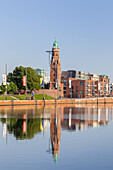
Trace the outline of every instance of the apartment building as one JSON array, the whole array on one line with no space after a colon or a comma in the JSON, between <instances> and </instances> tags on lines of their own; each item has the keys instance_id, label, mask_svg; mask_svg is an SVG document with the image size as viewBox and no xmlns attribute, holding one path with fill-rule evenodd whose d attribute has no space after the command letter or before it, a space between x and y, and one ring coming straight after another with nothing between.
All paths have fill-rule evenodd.
<instances>
[{"instance_id":1,"label":"apartment building","mask_svg":"<svg viewBox=\"0 0 113 170\"><path fill-rule=\"evenodd\" d=\"M88 74L84 72L72 70L68 70L67 72L62 72L61 81L62 82L64 86L63 87L64 97L72 98L85 98L101 96L106 96L110 95L110 81L109 77L105 75L93 74L88 73Z\"/></svg>"},{"instance_id":2,"label":"apartment building","mask_svg":"<svg viewBox=\"0 0 113 170\"><path fill-rule=\"evenodd\" d=\"M70 78L83 79L85 80L89 78L88 77L87 73L79 71L71 70L67 70L69 71L62 71L61 77L64 78Z\"/></svg>"}]
</instances>

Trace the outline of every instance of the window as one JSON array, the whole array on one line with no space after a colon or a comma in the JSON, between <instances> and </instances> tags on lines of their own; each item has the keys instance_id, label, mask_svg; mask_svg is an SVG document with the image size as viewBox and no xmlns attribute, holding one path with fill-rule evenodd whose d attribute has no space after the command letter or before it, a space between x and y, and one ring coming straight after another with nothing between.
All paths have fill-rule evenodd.
<instances>
[{"instance_id":1,"label":"window","mask_svg":"<svg viewBox=\"0 0 113 170\"><path fill-rule=\"evenodd\" d=\"M84 85L84 83L82 82L80 82L80 85Z\"/></svg>"},{"instance_id":2,"label":"window","mask_svg":"<svg viewBox=\"0 0 113 170\"><path fill-rule=\"evenodd\" d=\"M78 86L76 86L76 94L78 91Z\"/></svg>"},{"instance_id":3,"label":"window","mask_svg":"<svg viewBox=\"0 0 113 170\"><path fill-rule=\"evenodd\" d=\"M83 94L83 90L82 91L81 89L80 94Z\"/></svg>"},{"instance_id":4,"label":"window","mask_svg":"<svg viewBox=\"0 0 113 170\"><path fill-rule=\"evenodd\" d=\"M66 87L63 87L64 90L66 90Z\"/></svg>"},{"instance_id":5,"label":"window","mask_svg":"<svg viewBox=\"0 0 113 170\"><path fill-rule=\"evenodd\" d=\"M64 79L64 82L67 82L67 79Z\"/></svg>"}]
</instances>

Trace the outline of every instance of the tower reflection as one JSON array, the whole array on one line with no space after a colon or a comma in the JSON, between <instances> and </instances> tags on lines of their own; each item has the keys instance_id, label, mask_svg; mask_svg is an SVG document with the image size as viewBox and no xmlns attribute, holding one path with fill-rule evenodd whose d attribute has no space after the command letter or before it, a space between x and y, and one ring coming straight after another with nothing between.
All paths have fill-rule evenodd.
<instances>
[{"instance_id":1,"label":"tower reflection","mask_svg":"<svg viewBox=\"0 0 113 170\"><path fill-rule=\"evenodd\" d=\"M54 160L54 162L57 162L58 161L59 153L60 142L61 136L61 121L59 109L55 108L55 114L51 114L50 117L50 136L51 138L52 152Z\"/></svg>"}]
</instances>

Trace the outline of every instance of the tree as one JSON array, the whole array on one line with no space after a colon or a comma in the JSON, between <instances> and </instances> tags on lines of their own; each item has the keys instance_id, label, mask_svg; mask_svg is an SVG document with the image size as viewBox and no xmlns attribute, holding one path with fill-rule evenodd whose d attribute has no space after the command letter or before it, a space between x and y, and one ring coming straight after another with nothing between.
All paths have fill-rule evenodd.
<instances>
[{"instance_id":1,"label":"tree","mask_svg":"<svg viewBox=\"0 0 113 170\"><path fill-rule=\"evenodd\" d=\"M1 93L4 94L6 90L5 85L3 85L3 82L1 86L0 85Z\"/></svg>"},{"instance_id":2,"label":"tree","mask_svg":"<svg viewBox=\"0 0 113 170\"><path fill-rule=\"evenodd\" d=\"M33 89L39 90L40 88L40 77L42 76L37 75L36 71L30 67L28 67L27 70L27 85L29 90L35 90Z\"/></svg>"},{"instance_id":3,"label":"tree","mask_svg":"<svg viewBox=\"0 0 113 170\"><path fill-rule=\"evenodd\" d=\"M11 80L10 87L11 88L10 91L14 93L17 91L17 85L13 82Z\"/></svg>"},{"instance_id":4,"label":"tree","mask_svg":"<svg viewBox=\"0 0 113 170\"><path fill-rule=\"evenodd\" d=\"M25 87L23 87L23 77L26 73L26 69L22 66L18 67L16 67L13 71L13 73L9 73L7 77L7 81L9 82L13 81L11 82L15 83L19 90L20 89L25 89Z\"/></svg>"},{"instance_id":5,"label":"tree","mask_svg":"<svg viewBox=\"0 0 113 170\"><path fill-rule=\"evenodd\" d=\"M7 77L7 82L11 82L12 80L12 73L9 73Z\"/></svg>"},{"instance_id":6,"label":"tree","mask_svg":"<svg viewBox=\"0 0 113 170\"><path fill-rule=\"evenodd\" d=\"M9 94L11 90L11 88L9 84L7 84L7 93Z\"/></svg>"},{"instance_id":7,"label":"tree","mask_svg":"<svg viewBox=\"0 0 113 170\"><path fill-rule=\"evenodd\" d=\"M22 66L18 67L16 67L13 72L14 73L9 73L7 77L8 82L11 82L11 80L14 84L15 82L15 84L19 90L24 89L25 91L25 87L23 85L23 76L25 76L26 74L26 68ZM30 67L27 67L27 87L29 90L35 90L33 89L39 90L40 88L40 76L38 76L35 70Z\"/></svg>"},{"instance_id":8,"label":"tree","mask_svg":"<svg viewBox=\"0 0 113 170\"><path fill-rule=\"evenodd\" d=\"M27 119L27 121L25 120L23 119L19 119L11 118L10 120L10 117L7 121L8 121L7 129L10 135L11 134L15 134L13 135L17 138L15 139L19 139L23 140L26 139L26 133L23 132L23 122L25 122L26 121L27 125L27 130L26 128L27 132L27 139L31 139L34 138L35 134L40 133L42 129L41 128L42 122L41 124L41 119L39 118L34 119L30 118L32 119ZM6 118L1 118L1 122L4 124L5 122L6 124Z\"/></svg>"},{"instance_id":9,"label":"tree","mask_svg":"<svg viewBox=\"0 0 113 170\"><path fill-rule=\"evenodd\" d=\"M44 84L44 88L47 89L49 89L50 85L50 83L46 83L48 84Z\"/></svg>"},{"instance_id":10,"label":"tree","mask_svg":"<svg viewBox=\"0 0 113 170\"><path fill-rule=\"evenodd\" d=\"M1 92L3 95L6 91L6 88L4 84L3 86L3 82L1 86L0 85ZM10 85L8 83L7 85L7 93L9 93L11 89Z\"/></svg>"}]
</instances>

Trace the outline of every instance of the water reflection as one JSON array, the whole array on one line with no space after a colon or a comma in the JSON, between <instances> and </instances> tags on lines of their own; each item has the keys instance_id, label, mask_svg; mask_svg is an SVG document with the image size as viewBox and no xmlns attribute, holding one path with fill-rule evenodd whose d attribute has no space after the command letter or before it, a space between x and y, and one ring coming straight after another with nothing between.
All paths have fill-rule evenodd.
<instances>
[{"instance_id":1,"label":"water reflection","mask_svg":"<svg viewBox=\"0 0 113 170\"><path fill-rule=\"evenodd\" d=\"M54 162L57 162L58 161L59 151L60 144L61 134L61 120L60 115L60 111L59 109L57 114L57 108L55 109L55 113L53 116L51 113L50 120L50 134L51 138L52 152L54 160Z\"/></svg>"},{"instance_id":2,"label":"water reflection","mask_svg":"<svg viewBox=\"0 0 113 170\"><path fill-rule=\"evenodd\" d=\"M0 120L2 124L3 128L3 137L6 137L6 144L7 142L7 134L13 134L13 135L16 139L17 140L22 140L27 139L25 140L33 139L36 134L44 134L42 133L50 128L50 141L51 146L47 152L52 153L54 161L55 162L59 161L58 160L60 147L61 135L61 129L64 130L72 132L81 131L93 127L93 128L106 125L107 124L111 121L113 120L113 109L111 108L99 108L93 107L95 108L89 107L59 107L47 108L43 107L45 108L37 108L27 109L29 108L19 109L15 108L9 109L4 109L0 110Z\"/></svg>"}]
</instances>

